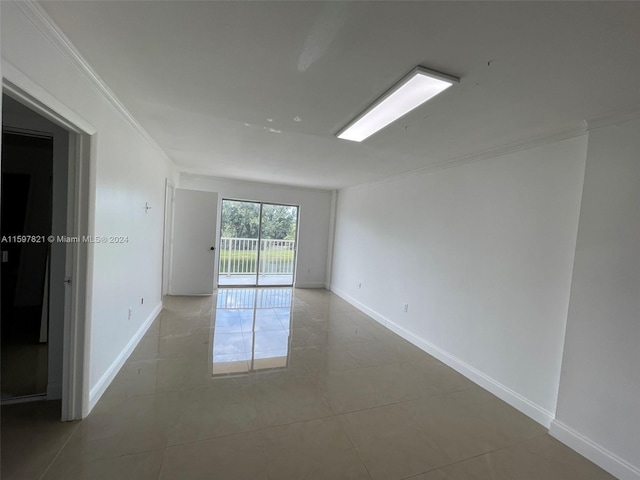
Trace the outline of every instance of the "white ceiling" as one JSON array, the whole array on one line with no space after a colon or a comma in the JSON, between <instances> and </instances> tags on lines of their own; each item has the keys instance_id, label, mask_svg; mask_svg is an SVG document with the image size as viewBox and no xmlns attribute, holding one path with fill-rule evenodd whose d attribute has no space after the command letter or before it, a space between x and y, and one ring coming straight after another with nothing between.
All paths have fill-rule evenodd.
<instances>
[{"instance_id":1,"label":"white ceiling","mask_svg":"<svg viewBox=\"0 0 640 480\"><path fill-rule=\"evenodd\" d=\"M122 102L182 170L225 177L321 188L337 188L366 182L502 147L582 128L585 120L640 106L640 2L255 2L45 1L41 5ZM461 82L361 144L335 139L335 132L417 64L461 77Z\"/></svg>"}]
</instances>

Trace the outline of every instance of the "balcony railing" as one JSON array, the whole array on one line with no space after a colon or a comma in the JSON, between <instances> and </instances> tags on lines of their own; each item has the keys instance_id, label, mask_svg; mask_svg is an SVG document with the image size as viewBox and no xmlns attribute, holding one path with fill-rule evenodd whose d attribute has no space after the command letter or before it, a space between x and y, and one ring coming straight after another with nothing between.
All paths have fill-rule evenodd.
<instances>
[{"instance_id":1,"label":"balcony railing","mask_svg":"<svg viewBox=\"0 0 640 480\"><path fill-rule=\"evenodd\" d=\"M222 237L220 245L220 275L243 275L259 273L261 275L282 275L293 274L295 254L295 240L282 240L260 239L260 263L258 273L256 269L258 245L258 239Z\"/></svg>"}]
</instances>

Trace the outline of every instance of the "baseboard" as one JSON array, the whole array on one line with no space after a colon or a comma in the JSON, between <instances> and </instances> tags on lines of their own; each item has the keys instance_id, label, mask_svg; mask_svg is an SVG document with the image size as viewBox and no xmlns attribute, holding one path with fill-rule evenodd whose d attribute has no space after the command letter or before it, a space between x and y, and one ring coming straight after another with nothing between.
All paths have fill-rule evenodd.
<instances>
[{"instance_id":1,"label":"baseboard","mask_svg":"<svg viewBox=\"0 0 640 480\"><path fill-rule=\"evenodd\" d=\"M472 381L493 394L535 421L548 428L554 419L554 414L541 407L482 372L424 339L403 328L384 316L369 308L341 290L332 286L331 291L392 331L463 375Z\"/></svg>"},{"instance_id":2,"label":"baseboard","mask_svg":"<svg viewBox=\"0 0 640 480\"><path fill-rule=\"evenodd\" d=\"M89 395L89 404L88 413L92 410L120 370L154 321L162 310L162 302L160 302L150 314L112 364L102 376L96 384L91 389Z\"/></svg>"},{"instance_id":3,"label":"baseboard","mask_svg":"<svg viewBox=\"0 0 640 480\"><path fill-rule=\"evenodd\" d=\"M477 384L540 424L548 428L551 424L554 418L554 414L541 407L528 399L456 357L443 350L418 336L406 330L393 322L389 321L386 326L396 333L460 373Z\"/></svg>"},{"instance_id":4,"label":"baseboard","mask_svg":"<svg viewBox=\"0 0 640 480\"><path fill-rule=\"evenodd\" d=\"M328 289L329 290L348 302L352 305L384 326L388 326L389 320L385 317L379 314L375 311L371 309L346 293L342 290L332 285L330 285Z\"/></svg>"},{"instance_id":5,"label":"baseboard","mask_svg":"<svg viewBox=\"0 0 640 480\"><path fill-rule=\"evenodd\" d=\"M313 282L311 283L297 283L295 284L295 288L306 289L312 289L325 288L325 286L324 282Z\"/></svg>"},{"instance_id":6,"label":"baseboard","mask_svg":"<svg viewBox=\"0 0 640 480\"><path fill-rule=\"evenodd\" d=\"M554 419L549 430L550 435L554 437L617 478L621 480L640 480L640 469L632 465L561 422Z\"/></svg>"}]
</instances>

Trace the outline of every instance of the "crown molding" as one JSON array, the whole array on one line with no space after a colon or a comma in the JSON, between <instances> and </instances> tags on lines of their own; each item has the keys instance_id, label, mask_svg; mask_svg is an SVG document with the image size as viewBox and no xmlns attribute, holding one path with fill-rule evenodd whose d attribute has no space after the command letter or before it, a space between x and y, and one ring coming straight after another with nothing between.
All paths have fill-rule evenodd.
<instances>
[{"instance_id":1,"label":"crown molding","mask_svg":"<svg viewBox=\"0 0 640 480\"><path fill-rule=\"evenodd\" d=\"M533 148L550 144L584 135L588 133L587 123L582 121L583 125L577 128L558 132L554 134L538 137L521 142L507 144L480 152L458 157L448 160L424 166L394 175L370 182L359 184L338 189L346 191L358 189L393 182L418 175L431 173L440 170L464 165L480 161L499 157L513 153L528 150Z\"/></svg>"},{"instance_id":2,"label":"crown molding","mask_svg":"<svg viewBox=\"0 0 640 480\"><path fill-rule=\"evenodd\" d=\"M179 175L182 178L199 179L207 181L214 181L235 184L251 184L269 187L272 188L278 188L290 190L295 190L309 192L321 193L326 194L335 190L327 187L326 189L313 187L308 187L297 185L283 184L268 182L263 182L252 180L246 180L238 178L226 177L222 177L201 173L185 171L181 171Z\"/></svg>"},{"instance_id":3,"label":"crown molding","mask_svg":"<svg viewBox=\"0 0 640 480\"><path fill-rule=\"evenodd\" d=\"M133 116L124 105L90 65L72 43L48 15L44 9L34 0L20 0L12 2L32 23L36 28L88 82L92 87L108 101L123 118L149 142L170 164L175 165L168 155L145 129Z\"/></svg>"},{"instance_id":4,"label":"crown molding","mask_svg":"<svg viewBox=\"0 0 640 480\"><path fill-rule=\"evenodd\" d=\"M640 118L640 106L634 106L626 109L606 114L601 116L586 120L588 126L588 130L590 131L604 127L619 124L639 118Z\"/></svg>"},{"instance_id":5,"label":"crown molding","mask_svg":"<svg viewBox=\"0 0 640 480\"><path fill-rule=\"evenodd\" d=\"M617 125L629 121L640 118L640 106L634 106L582 121L583 126L570 130L562 131L521 142L503 145L496 148L463 156L411 170L370 182L345 187L338 190L353 190L391 182L416 175L467 164L474 162L502 156L508 154L526 150L540 146L584 135L594 130L608 126Z\"/></svg>"}]
</instances>

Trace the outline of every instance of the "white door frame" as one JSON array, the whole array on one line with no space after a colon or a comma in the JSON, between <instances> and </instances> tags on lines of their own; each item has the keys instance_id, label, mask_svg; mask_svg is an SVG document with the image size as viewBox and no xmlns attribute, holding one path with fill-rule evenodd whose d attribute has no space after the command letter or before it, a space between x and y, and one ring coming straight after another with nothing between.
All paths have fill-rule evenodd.
<instances>
[{"instance_id":1,"label":"white door frame","mask_svg":"<svg viewBox=\"0 0 640 480\"><path fill-rule=\"evenodd\" d=\"M94 228L95 180L95 154L91 151L95 144L91 137L97 133L91 125L8 63L2 62L2 92L69 132L69 144L67 226L67 236L80 238L93 234ZM93 270L93 247L91 243L75 242L67 243L65 276L66 284L63 352L62 421L82 419L88 414L89 402L89 358L91 305L88 286Z\"/></svg>"},{"instance_id":2,"label":"white door frame","mask_svg":"<svg viewBox=\"0 0 640 480\"><path fill-rule=\"evenodd\" d=\"M167 178L165 180L165 202L164 206L163 245L163 260L162 277L161 298L169 293L171 289L171 266L172 262L173 228L174 198L175 186L172 181Z\"/></svg>"}]
</instances>

